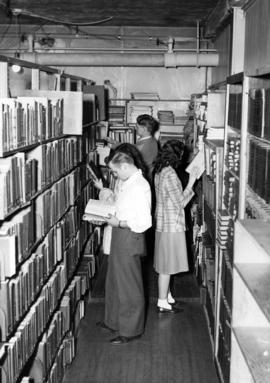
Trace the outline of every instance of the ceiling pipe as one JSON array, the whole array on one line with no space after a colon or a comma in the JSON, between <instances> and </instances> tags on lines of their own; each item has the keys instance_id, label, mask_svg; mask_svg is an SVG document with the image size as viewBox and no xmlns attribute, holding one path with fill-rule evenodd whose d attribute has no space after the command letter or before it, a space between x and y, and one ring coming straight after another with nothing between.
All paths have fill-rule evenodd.
<instances>
[{"instance_id":1,"label":"ceiling pipe","mask_svg":"<svg viewBox=\"0 0 270 383\"><path fill-rule=\"evenodd\" d=\"M105 67L166 67L207 67L214 67L219 65L219 57L218 53L185 53L177 53L154 54L110 53L93 53L89 54L83 53L72 54L60 53L55 54L47 53L24 53L20 55L21 59L41 65L54 66L59 66L86 67L91 66L96 67L100 66Z\"/></svg>"}]
</instances>

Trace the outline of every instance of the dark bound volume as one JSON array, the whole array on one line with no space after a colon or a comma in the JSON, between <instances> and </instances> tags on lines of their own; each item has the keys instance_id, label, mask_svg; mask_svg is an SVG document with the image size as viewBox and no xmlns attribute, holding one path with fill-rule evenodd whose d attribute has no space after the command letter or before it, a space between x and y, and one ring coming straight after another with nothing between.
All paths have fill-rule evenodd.
<instances>
[{"instance_id":1,"label":"dark bound volume","mask_svg":"<svg viewBox=\"0 0 270 383\"><path fill-rule=\"evenodd\" d=\"M264 89L250 89L249 94L249 110L248 127L248 131L249 133L258 137L262 137L263 127L263 109Z\"/></svg>"},{"instance_id":2,"label":"dark bound volume","mask_svg":"<svg viewBox=\"0 0 270 383\"><path fill-rule=\"evenodd\" d=\"M264 138L270 141L270 88L266 89L265 90L265 119L264 134Z\"/></svg>"}]
</instances>

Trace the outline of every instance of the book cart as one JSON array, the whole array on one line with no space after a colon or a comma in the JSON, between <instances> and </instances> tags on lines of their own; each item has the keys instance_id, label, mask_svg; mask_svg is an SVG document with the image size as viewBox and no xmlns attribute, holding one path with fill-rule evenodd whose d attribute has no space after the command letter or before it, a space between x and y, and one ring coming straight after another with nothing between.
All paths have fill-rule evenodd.
<instances>
[{"instance_id":1,"label":"book cart","mask_svg":"<svg viewBox=\"0 0 270 383\"><path fill-rule=\"evenodd\" d=\"M65 371L75 355L75 338L80 319L84 316L85 294L89 289L95 270L95 262L94 255L100 242L101 230L81 220L86 203L95 192L85 165L90 157L94 157L96 119L83 121L83 98L82 87L93 81L61 73L57 69L41 66L16 59L0 56L0 97L1 113L0 166L1 170L0 201L0 247L1 251L0 264L0 330L1 343L0 354L1 382L6 383L35 381L42 382L61 382ZM31 89L27 90L12 88L12 79L11 66L16 64L23 68L31 82ZM88 105L94 111L94 104ZM90 256L84 257L86 251Z\"/></svg>"}]
</instances>

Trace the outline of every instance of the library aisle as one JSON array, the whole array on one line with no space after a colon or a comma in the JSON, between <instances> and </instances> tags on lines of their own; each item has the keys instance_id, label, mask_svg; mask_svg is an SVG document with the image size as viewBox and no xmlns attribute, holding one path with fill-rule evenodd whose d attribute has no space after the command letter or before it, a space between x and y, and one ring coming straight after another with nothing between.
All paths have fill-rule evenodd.
<instances>
[{"instance_id":1,"label":"library aisle","mask_svg":"<svg viewBox=\"0 0 270 383\"><path fill-rule=\"evenodd\" d=\"M93 298L88 305L85 317L80 323L77 346L77 354L64 379L64 383L165 383L219 383L214 366L211 345L203 308L199 303L198 290L192 274L184 274L176 277L174 284L174 290L178 297L182 286L181 303L185 311L175 315L156 314L155 276L148 266L147 274L149 278L146 290L150 294L145 331L141 338L125 345L117 346L110 345L109 340L114 336L96 327L96 322L103 319L104 305L102 298ZM102 294L102 289L95 295Z\"/></svg>"}]
</instances>

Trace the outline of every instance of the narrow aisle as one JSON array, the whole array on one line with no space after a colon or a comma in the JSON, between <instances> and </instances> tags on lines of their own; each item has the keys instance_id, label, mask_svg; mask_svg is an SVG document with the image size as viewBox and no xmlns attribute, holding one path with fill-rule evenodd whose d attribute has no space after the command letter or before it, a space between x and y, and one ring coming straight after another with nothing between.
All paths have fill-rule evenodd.
<instances>
[{"instance_id":1,"label":"narrow aisle","mask_svg":"<svg viewBox=\"0 0 270 383\"><path fill-rule=\"evenodd\" d=\"M124 345L112 345L107 342L114 336L96 327L96 322L103 319L104 307L103 302L95 303L91 302L88 306L85 318L81 321L79 332L76 357L67 372L63 383L177 383L218 383L217 377L212 358L212 352L205 318L202 307L198 302L184 302L184 312L177 314L156 314L155 303L149 303L146 326L143 336L139 339Z\"/></svg>"}]
</instances>

